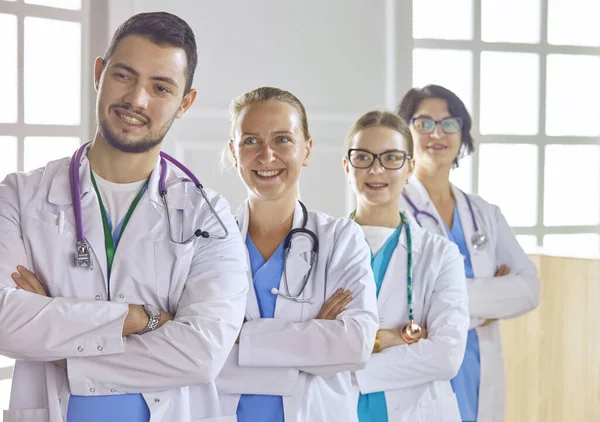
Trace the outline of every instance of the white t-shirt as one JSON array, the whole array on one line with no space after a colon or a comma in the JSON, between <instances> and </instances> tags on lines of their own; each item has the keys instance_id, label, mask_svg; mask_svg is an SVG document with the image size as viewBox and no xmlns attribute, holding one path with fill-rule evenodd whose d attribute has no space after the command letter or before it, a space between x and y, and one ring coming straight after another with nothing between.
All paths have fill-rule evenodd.
<instances>
[{"instance_id":1,"label":"white t-shirt","mask_svg":"<svg viewBox=\"0 0 600 422\"><path fill-rule=\"evenodd\" d=\"M377 254L389 238L396 230L395 228L382 227L378 226L361 226L365 235L366 240L371 249L373 256L377 255Z\"/></svg>"},{"instance_id":2,"label":"white t-shirt","mask_svg":"<svg viewBox=\"0 0 600 422\"><path fill-rule=\"evenodd\" d=\"M93 172L96 183L101 196L102 202L110 218L112 225L113 234L121 221L125 216L134 200L147 180L142 180L137 182L121 184L107 181Z\"/></svg>"}]
</instances>

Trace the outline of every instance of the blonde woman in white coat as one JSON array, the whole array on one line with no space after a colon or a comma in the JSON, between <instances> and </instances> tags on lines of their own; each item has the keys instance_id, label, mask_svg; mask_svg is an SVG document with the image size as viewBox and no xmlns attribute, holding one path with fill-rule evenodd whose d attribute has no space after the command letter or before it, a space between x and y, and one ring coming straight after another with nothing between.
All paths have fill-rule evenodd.
<instances>
[{"instance_id":1,"label":"blonde woman in white coat","mask_svg":"<svg viewBox=\"0 0 600 422\"><path fill-rule=\"evenodd\" d=\"M351 393L351 371L361 369L371 354L377 329L377 308L368 248L359 226L347 218L336 218L307 210L297 198L298 185L302 167L307 165L312 145L305 110L301 102L290 92L264 86L240 96L232 104L232 136L229 146L235 166L248 191L248 199L239 207L237 219L248 250L250 265L246 321L240 333L239 339L217 380L217 384L225 414L236 414L238 422L349 422L356 421L356 402Z\"/></svg>"},{"instance_id":2,"label":"blonde woman in white coat","mask_svg":"<svg viewBox=\"0 0 600 422\"><path fill-rule=\"evenodd\" d=\"M440 86L432 85L419 89L413 89L406 94L398 110L400 116L409 122L415 145L415 171L404 191L400 207L407 210L423 228L449 238L458 244L464 257L471 321L464 361L456 378L451 381L457 397L463 421L504 422L505 390L500 331L498 320L517 317L536 308L539 303L540 282L536 274L535 266L524 253L498 207L488 203L476 195L464 193L449 182L450 169L456 167L461 156L474 150L473 140L470 134L471 119L463 103L454 93Z\"/></svg>"},{"instance_id":3,"label":"blonde woman in white coat","mask_svg":"<svg viewBox=\"0 0 600 422\"><path fill-rule=\"evenodd\" d=\"M360 422L460 422L459 409L449 381L457 372L463 357L469 320L468 303L462 258L457 247L443 237L433 235L414 224L410 224L400 211L399 198L412 169L412 139L406 123L392 113L381 111L372 111L361 117L352 128L347 139L347 154L343 161L345 171L356 195L357 207L353 217L362 227L372 252L372 264L377 288L380 329L377 334L374 352L365 368L355 372L354 394L359 395L358 412Z\"/></svg>"}]
</instances>

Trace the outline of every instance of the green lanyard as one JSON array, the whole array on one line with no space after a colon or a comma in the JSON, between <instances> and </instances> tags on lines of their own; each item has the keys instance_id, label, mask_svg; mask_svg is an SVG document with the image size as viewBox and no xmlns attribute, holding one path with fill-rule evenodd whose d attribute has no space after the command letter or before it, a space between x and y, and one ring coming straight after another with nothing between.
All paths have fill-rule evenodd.
<instances>
[{"instance_id":1,"label":"green lanyard","mask_svg":"<svg viewBox=\"0 0 600 422\"><path fill-rule=\"evenodd\" d=\"M406 218L404 214L400 212L401 224L406 227L407 249L407 293L408 305L409 321L414 321L413 296L413 273L412 250L412 240L410 227ZM356 214L356 210L351 213L349 217L353 220Z\"/></svg>"},{"instance_id":2,"label":"green lanyard","mask_svg":"<svg viewBox=\"0 0 600 422\"><path fill-rule=\"evenodd\" d=\"M104 232L106 253L108 265L108 269L109 277L117 247L121 237L136 207L147 188L148 182L147 181L134 200L120 225L120 231L117 227L116 238L113 239L112 226L108 218L107 213L102 201L101 195L97 186L93 172L90 171L92 183L97 195L100 207L102 217Z\"/></svg>"}]
</instances>

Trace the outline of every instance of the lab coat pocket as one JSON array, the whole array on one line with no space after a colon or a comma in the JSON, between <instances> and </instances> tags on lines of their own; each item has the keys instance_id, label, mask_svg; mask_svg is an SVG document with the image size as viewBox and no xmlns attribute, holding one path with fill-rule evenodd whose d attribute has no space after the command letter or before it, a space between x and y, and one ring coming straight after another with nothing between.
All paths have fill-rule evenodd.
<instances>
[{"instance_id":1,"label":"lab coat pocket","mask_svg":"<svg viewBox=\"0 0 600 422\"><path fill-rule=\"evenodd\" d=\"M237 422L237 416L235 415L232 415L228 416L222 416L205 418L197 419L196 418L194 422Z\"/></svg>"},{"instance_id":2,"label":"lab coat pocket","mask_svg":"<svg viewBox=\"0 0 600 422\"><path fill-rule=\"evenodd\" d=\"M157 241L154 245L154 263L156 276L157 290L157 294L162 297L167 297L173 295L177 297L181 296L188 275L190 271L192 259L195 251L194 242L186 245L175 244L171 242Z\"/></svg>"},{"instance_id":3,"label":"lab coat pocket","mask_svg":"<svg viewBox=\"0 0 600 422\"><path fill-rule=\"evenodd\" d=\"M420 403L420 409L422 420L424 422L460 422L461 420L459 408L455 394L453 394L446 396L431 400L425 401Z\"/></svg>"},{"instance_id":4,"label":"lab coat pocket","mask_svg":"<svg viewBox=\"0 0 600 422\"><path fill-rule=\"evenodd\" d=\"M9 410L4 410L3 414L3 418L4 422L49 422L49 414L48 409L13 409Z\"/></svg>"}]
</instances>

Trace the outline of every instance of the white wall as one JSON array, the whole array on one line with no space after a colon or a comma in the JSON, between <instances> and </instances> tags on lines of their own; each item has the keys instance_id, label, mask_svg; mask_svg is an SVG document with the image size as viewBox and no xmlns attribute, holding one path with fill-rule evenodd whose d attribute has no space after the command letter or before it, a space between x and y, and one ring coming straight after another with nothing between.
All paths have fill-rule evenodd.
<instances>
[{"instance_id":1,"label":"white wall","mask_svg":"<svg viewBox=\"0 0 600 422\"><path fill-rule=\"evenodd\" d=\"M223 194L235 209L247 194L236 173L223 173L218 158L228 139L229 127L228 107L232 99L244 92L263 85L276 86L290 91L299 97L307 109L310 130L315 142L309 167L305 169L301 181L301 197L308 207L335 215L344 215L350 208L348 187L342 170L343 140L352 123L363 113L373 108L393 108L401 96L411 85L411 2L388 0L317 0L291 1L269 0L202 2L192 2L188 0L109 0L108 27L109 38L119 24L134 13L162 10L179 15L189 23L196 35L199 53L199 60L194 82L199 93L197 101L184 118L174 125L164 148L180 157L198 176L205 185Z\"/></svg>"}]
</instances>

